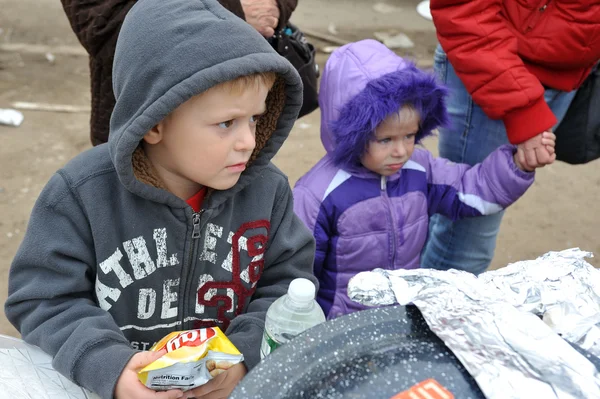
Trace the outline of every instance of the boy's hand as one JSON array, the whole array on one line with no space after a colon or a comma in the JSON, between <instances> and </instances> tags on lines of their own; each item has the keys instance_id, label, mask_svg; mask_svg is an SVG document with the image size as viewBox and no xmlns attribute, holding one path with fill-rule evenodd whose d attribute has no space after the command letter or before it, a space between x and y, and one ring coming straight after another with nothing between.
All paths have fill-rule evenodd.
<instances>
[{"instance_id":1,"label":"boy's hand","mask_svg":"<svg viewBox=\"0 0 600 399\"><path fill-rule=\"evenodd\" d=\"M158 359L166 353L166 350L156 352L152 352L148 351L136 353L130 360L125 367L118 380L115 389L115 399L173 399L182 398L184 394L181 390L172 390L161 392L156 392L143 385L138 378L137 374L139 370Z\"/></svg>"},{"instance_id":2,"label":"boy's hand","mask_svg":"<svg viewBox=\"0 0 600 399\"><path fill-rule=\"evenodd\" d=\"M517 146L517 152L514 157L515 163L521 170L528 171L532 171L540 167L553 163L556 159L555 148L555 143L556 137L551 131L546 131L522 143Z\"/></svg>"},{"instance_id":3,"label":"boy's hand","mask_svg":"<svg viewBox=\"0 0 600 399\"><path fill-rule=\"evenodd\" d=\"M203 385L194 389L185 392L185 398L208 399L227 399L237 385L247 373L245 365L242 362L231 366L222 366L220 370L218 363L216 371L223 370L218 375Z\"/></svg>"},{"instance_id":4,"label":"boy's hand","mask_svg":"<svg viewBox=\"0 0 600 399\"><path fill-rule=\"evenodd\" d=\"M252 26L262 35L267 38L274 36L276 28L279 22L280 15L280 11L276 0L240 0L244 13L246 22Z\"/></svg>"}]
</instances>

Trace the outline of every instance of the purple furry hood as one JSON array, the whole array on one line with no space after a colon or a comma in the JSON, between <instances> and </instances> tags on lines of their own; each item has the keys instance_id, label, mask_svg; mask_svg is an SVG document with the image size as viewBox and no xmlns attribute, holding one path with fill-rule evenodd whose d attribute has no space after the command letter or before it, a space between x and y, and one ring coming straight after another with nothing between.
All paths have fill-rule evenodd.
<instances>
[{"instance_id":1,"label":"purple furry hood","mask_svg":"<svg viewBox=\"0 0 600 399\"><path fill-rule=\"evenodd\" d=\"M360 158L369 141L373 138L375 128L390 114L398 111L403 104L410 103L418 111L421 118L417 141L430 134L432 130L447 122L445 102L446 89L437 83L434 76L419 70L412 64L404 60L382 44L374 40L364 40L346 45L333 52L326 65L320 84L319 101L321 112L321 140L326 150L333 158L335 164L348 170L355 170L360 167Z\"/></svg>"}]
</instances>

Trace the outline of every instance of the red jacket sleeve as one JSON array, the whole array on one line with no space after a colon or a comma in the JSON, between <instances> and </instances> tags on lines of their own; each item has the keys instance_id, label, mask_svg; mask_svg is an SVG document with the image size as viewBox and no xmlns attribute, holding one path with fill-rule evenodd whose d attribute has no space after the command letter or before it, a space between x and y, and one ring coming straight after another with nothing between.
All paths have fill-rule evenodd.
<instances>
[{"instance_id":1,"label":"red jacket sleeve","mask_svg":"<svg viewBox=\"0 0 600 399\"><path fill-rule=\"evenodd\" d=\"M527 70L517 51L517 39L511 31L501 14L502 0L431 0L430 6L439 41L455 71L474 100L491 119L503 119L510 142L514 144L520 143L552 127L558 121L544 100L544 88L537 78Z\"/></svg>"}]
</instances>

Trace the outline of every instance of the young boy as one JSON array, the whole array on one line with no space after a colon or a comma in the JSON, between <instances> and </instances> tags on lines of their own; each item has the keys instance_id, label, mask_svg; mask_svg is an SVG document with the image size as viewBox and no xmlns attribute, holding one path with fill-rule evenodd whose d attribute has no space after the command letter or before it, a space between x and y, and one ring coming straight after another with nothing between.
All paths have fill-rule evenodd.
<instances>
[{"instance_id":1,"label":"young boy","mask_svg":"<svg viewBox=\"0 0 600 399\"><path fill-rule=\"evenodd\" d=\"M226 397L248 370L258 363L266 310L273 301L284 294L291 280L300 276L315 280L311 273L314 253L314 238L294 214L288 178L269 162L287 137L301 106L302 90L299 74L252 27L220 6L215 0L146 0L138 2L127 15L119 37L113 70L116 101L109 142L81 154L54 175L41 194L33 210L28 231L11 267L6 314L28 343L35 344L54 357L53 366L68 378L108 399L200 397ZM244 356L246 362L236 366L195 390L184 393L176 390L155 394L137 380L138 369L163 355L146 351L168 332L219 325Z\"/></svg>"}]
</instances>

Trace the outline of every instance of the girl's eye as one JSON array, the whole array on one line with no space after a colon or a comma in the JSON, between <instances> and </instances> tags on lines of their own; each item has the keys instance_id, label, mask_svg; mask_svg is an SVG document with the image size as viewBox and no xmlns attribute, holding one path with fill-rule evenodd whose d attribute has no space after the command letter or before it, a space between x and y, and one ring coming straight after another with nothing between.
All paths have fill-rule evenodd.
<instances>
[{"instance_id":1,"label":"girl's eye","mask_svg":"<svg viewBox=\"0 0 600 399\"><path fill-rule=\"evenodd\" d=\"M250 118L250 122L254 124L258 123L258 122L262 116L263 115L254 115Z\"/></svg>"},{"instance_id":2,"label":"girl's eye","mask_svg":"<svg viewBox=\"0 0 600 399\"><path fill-rule=\"evenodd\" d=\"M392 140L389 138L383 138L385 139L381 139L377 141L382 144L386 144L390 142Z\"/></svg>"},{"instance_id":3,"label":"girl's eye","mask_svg":"<svg viewBox=\"0 0 600 399\"><path fill-rule=\"evenodd\" d=\"M232 126L233 124L233 120L229 120L229 121L222 122L218 124L219 127L223 129L226 129Z\"/></svg>"},{"instance_id":4,"label":"girl's eye","mask_svg":"<svg viewBox=\"0 0 600 399\"><path fill-rule=\"evenodd\" d=\"M415 139L416 138L416 134L410 134L406 136L405 139L410 141Z\"/></svg>"}]
</instances>

